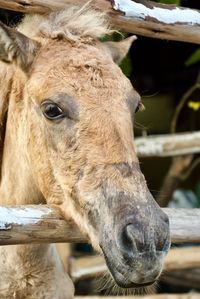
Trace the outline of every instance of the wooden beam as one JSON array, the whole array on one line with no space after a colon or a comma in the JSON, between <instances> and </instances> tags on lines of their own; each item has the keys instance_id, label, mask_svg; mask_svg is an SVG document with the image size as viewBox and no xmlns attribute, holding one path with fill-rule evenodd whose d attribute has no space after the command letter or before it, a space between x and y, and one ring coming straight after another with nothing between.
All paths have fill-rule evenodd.
<instances>
[{"instance_id":1,"label":"wooden beam","mask_svg":"<svg viewBox=\"0 0 200 299\"><path fill-rule=\"evenodd\" d=\"M122 30L132 33L160 39L175 40L200 44L200 12L196 10L181 8L177 8L173 6L170 7L164 4L156 4L150 1L140 1L122 0L124 1L116 0L94 0L96 1L91 1L90 6L97 9L103 10L107 12L111 22L114 26ZM0 0L0 8L23 12L24 13L47 13L51 11L64 8L70 5L83 5L89 1L87 0L56 0L58 1L50 0Z\"/></svg>"},{"instance_id":2,"label":"wooden beam","mask_svg":"<svg viewBox=\"0 0 200 299\"><path fill-rule=\"evenodd\" d=\"M31 243L45 243L68 242L87 242L88 238L82 234L80 232L76 225L70 220L64 220L58 207L54 206L40 205L29 205L25 206L5 207L0 207L0 245L22 244ZM170 221L171 239L173 243L181 243L200 242L200 209L172 209L164 208L163 210L168 214Z\"/></svg>"},{"instance_id":3,"label":"wooden beam","mask_svg":"<svg viewBox=\"0 0 200 299\"><path fill-rule=\"evenodd\" d=\"M168 215L170 222L170 227L171 239L172 243L191 243L200 242L200 233L199 235L200 229L199 231L200 220L199 215L200 217L200 209L175 209L163 208L163 211Z\"/></svg>"},{"instance_id":4,"label":"wooden beam","mask_svg":"<svg viewBox=\"0 0 200 299\"><path fill-rule=\"evenodd\" d=\"M177 156L190 154L199 153L200 151L200 132L189 132L187 133L168 134L164 135L154 135L146 137L141 137L135 138L135 143L136 149L138 156L146 157L155 156L162 157L173 156Z\"/></svg>"},{"instance_id":5,"label":"wooden beam","mask_svg":"<svg viewBox=\"0 0 200 299\"><path fill-rule=\"evenodd\" d=\"M192 247L188 247L171 249L165 259L164 270L165 274L173 271L187 269L196 269L200 268L200 246ZM107 270L107 267L104 260L103 256L96 256L87 256L75 258L70 258L70 275L74 281L95 277L99 277L104 275Z\"/></svg>"},{"instance_id":6,"label":"wooden beam","mask_svg":"<svg viewBox=\"0 0 200 299\"><path fill-rule=\"evenodd\" d=\"M190 270L185 270L175 271L167 273L161 277L161 281L168 285L173 286L187 288L193 289L197 291L198 290L199 292L200 288L200 269L188 269ZM199 297L200 299L200 294Z\"/></svg>"},{"instance_id":7,"label":"wooden beam","mask_svg":"<svg viewBox=\"0 0 200 299\"><path fill-rule=\"evenodd\" d=\"M165 260L164 270L167 272L171 272L176 270L191 269L200 268L200 247L198 246L191 246L193 247L174 248L170 250Z\"/></svg>"},{"instance_id":8,"label":"wooden beam","mask_svg":"<svg viewBox=\"0 0 200 299\"><path fill-rule=\"evenodd\" d=\"M4 207L0 207L0 245L20 244L37 243L46 243L69 242L73 243L83 242L87 242L87 238L80 232L75 224L71 220L65 221L61 215L60 209L54 206L38 205L32 206L31 204L26 206Z\"/></svg>"},{"instance_id":9,"label":"wooden beam","mask_svg":"<svg viewBox=\"0 0 200 299\"><path fill-rule=\"evenodd\" d=\"M69 268L70 276L74 282L81 280L94 278L101 277L106 273L108 269L104 260L103 256L89 255L91 256L77 257L79 258L71 257L69 260Z\"/></svg>"},{"instance_id":10,"label":"wooden beam","mask_svg":"<svg viewBox=\"0 0 200 299\"><path fill-rule=\"evenodd\" d=\"M117 299L199 299L200 297L199 293L188 293L186 294L157 294L142 296L134 296L136 295L130 296L117 296ZM105 298L104 296L75 296L75 299L101 299ZM116 296L107 296L106 295L106 299L116 299Z\"/></svg>"}]
</instances>

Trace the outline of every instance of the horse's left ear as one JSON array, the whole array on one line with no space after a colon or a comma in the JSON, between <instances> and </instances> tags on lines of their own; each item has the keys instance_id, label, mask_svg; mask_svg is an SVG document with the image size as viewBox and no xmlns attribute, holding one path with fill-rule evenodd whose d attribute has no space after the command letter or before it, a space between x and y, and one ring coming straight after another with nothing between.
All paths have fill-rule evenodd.
<instances>
[{"instance_id":1,"label":"horse's left ear","mask_svg":"<svg viewBox=\"0 0 200 299\"><path fill-rule=\"evenodd\" d=\"M124 59L128 52L132 44L137 38L135 35L133 35L119 42L113 42L109 41L104 43L107 48L111 54L112 57L115 63L120 64L123 59Z\"/></svg>"},{"instance_id":2,"label":"horse's left ear","mask_svg":"<svg viewBox=\"0 0 200 299\"><path fill-rule=\"evenodd\" d=\"M1 22L0 23L0 60L1 60L7 63L12 63L20 67L23 71L27 71L30 66L32 63L36 53L39 48L39 43L27 37L21 33L14 29L7 26Z\"/></svg>"}]
</instances>

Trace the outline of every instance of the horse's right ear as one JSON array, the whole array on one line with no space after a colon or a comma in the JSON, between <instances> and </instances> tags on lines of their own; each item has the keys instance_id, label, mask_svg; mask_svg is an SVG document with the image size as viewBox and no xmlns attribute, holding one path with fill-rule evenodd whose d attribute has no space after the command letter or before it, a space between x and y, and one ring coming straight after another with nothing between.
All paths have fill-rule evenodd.
<instances>
[{"instance_id":1,"label":"horse's right ear","mask_svg":"<svg viewBox=\"0 0 200 299\"><path fill-rule=\"evenodd\" d=\"M21 33L16 30L5 25L1 22L0 23L0 60L1 60L7 63L13 63L18 66L24 71L26 72L31 65L35 56L36 53L40 46L41 45L37 42L27 37Z\"/></svg>"},{"instance_id":2,"label":"horse's right ear","mask_svg":"<svg viewBox=\"0 0 200 299\"><path fill-rule=\"evenodd\" d=\"M120 64L127 54L132 44L137 38L135 35L133 35L121 41L117 42L110 41L106 42L104 42L104 44L109 51L112 57L114 62L118 64Z\"/></svg>"}]
</instances>

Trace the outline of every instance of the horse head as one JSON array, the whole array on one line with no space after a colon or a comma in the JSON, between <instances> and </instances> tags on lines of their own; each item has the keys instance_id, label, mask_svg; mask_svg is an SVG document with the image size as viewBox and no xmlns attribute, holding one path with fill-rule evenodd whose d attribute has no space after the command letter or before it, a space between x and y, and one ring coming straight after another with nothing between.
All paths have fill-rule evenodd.
<instances>
[{"instance_id":1,"label":"horse head","mask_svg":"<svg viewBox=\"0 0 200 299\"><path fill-rule=\"evenodd\" d=\"M15 135L20 153L23 147L23 156L33 184L45 202L58 205L66 217L71 217L82 231L87 234L94 248L103 253L110 272L118 285L124 288L146 286L156 281L162 271L163 261L170 244L168 218L157 204L151 194L141 171L135 149L133 129L135 114L142 104L140 96L118 66L127 53L135 37L131 37L119 42L101 42L98 37L109 31L101 14L91 11L81 11L75 10L74 17L68 18L65 12L59 13L44 17L27 18L18 31L0 24L0 57L2 61L9 63L16 79L12 84L12 93L8 108L7 124L11 113L16 122L10 121L9 126L15 127Z\"/></svg>"}]
</instances>

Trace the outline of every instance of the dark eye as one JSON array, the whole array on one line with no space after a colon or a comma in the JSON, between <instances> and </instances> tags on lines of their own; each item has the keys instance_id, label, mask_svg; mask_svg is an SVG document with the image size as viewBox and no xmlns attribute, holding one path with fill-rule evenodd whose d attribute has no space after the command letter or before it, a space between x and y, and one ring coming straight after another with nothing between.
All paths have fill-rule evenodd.
<instances>
[{"instance_id":1,"label":"dark eye","mask_svg":"<svg viewBox=\"0 0 200 299\"><path fill-rule=\"evenodd\" d=\"M42 111L45 117L50 120L54 120L59 119L64 117L65 115L61 108L56 104L53 102L49 101L45 101L44 103L43 101L41 108L42 106Z\"/></svg>"}]
</instances>

